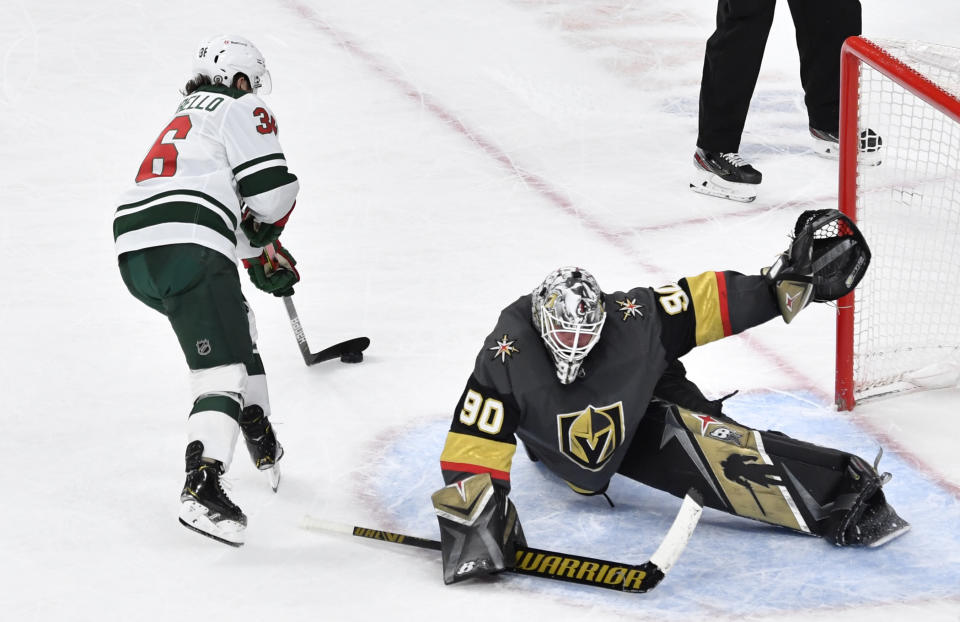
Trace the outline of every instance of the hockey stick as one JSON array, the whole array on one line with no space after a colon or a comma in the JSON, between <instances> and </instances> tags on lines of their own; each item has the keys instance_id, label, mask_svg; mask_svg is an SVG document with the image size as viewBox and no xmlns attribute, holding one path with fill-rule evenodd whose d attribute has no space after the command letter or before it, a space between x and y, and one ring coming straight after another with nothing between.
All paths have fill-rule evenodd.
<instances>
[{"instance_id":1,"label":"hockey stick","mask_svg":"<svg viewBox=\"0 0 960 622\"><path fill-rule=\"evenodd\" d=\"M310 366L325 361L337 358L346 363L360 363L363 359L363 351L371 344L368 337L360 337L344 341L328 347L316 353L311 353L291 295L282 297L300 351L306 365ZM274 269L281 269L275 259L275 249L272 243L263 248Z\"/></svg>"},{"instance_id":2,"label":"hockey stick","mask_svg":"<svg viewBox=\"0 0 960 622\"><path fill-rule=\"evenodd\" d=\"M339 357L342 362L351 363L360 363L363 359L363 351L371 344L368 337L358 337L335 344L315 353L311 353L294 304L291 296L283 296L283 300L297 343L306 365L309 366Z\"/></svg>"},{"instance_id":3,"label":"hockey stick","mask_svg":"<svg viewBox=\"0 0 960 622\"><path fill-rule=\"evenodd\" d=\"M637 565L533 548L517 548L514 567L509 570L519 574L592 586L623 592L643 593L655 588L674 565L685 548L702 514L702 496L694 489L690 489L684 498L677 516L660 545L647 562ZM432 550L442 550L439 541L379 530L337 523L306 515L300 525L306 529L344 534Z\"/></svg>"}]
</instances>

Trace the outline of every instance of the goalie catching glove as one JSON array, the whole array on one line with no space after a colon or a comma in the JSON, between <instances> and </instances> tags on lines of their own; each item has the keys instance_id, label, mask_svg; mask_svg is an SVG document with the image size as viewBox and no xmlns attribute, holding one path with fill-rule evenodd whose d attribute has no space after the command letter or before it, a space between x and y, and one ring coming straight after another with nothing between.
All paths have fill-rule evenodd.
<instances>
[{"instance_id":1,"label":"goalie catching glove","mask_svg":"<svg viewBox=\"0 0 960 622\"><path fill-rule=\"evenodd\" d=\"M242 260L243 265L247 270L252 281L258 289L279 297L293 295L294 291L293 287L300 279L299 272L295 269L296 261L287 249L278 242L268 245L261 254L257 257Z\"/></svg>"},{"instance_id":2,"label":"goalie catching glove","mask_svg":"<svg viewBox=\"0 0 960 622\"><path fill-rule=\"evenodd\" d=\"M773 286L781 314L787 324L811 301L820 302L837 300L852 291L863 277L870 262L871 254L864 237L851 219L836 209L804 211L797 220L791 245L770 268L765 268L762 272Z\"/></svg>"},{"instance_id":3,"label":"goalie catching glove","mask_svg":"<svg viewBox=\"0 0 960 622\"><path fill-rule=\"evenodd\" d=\"M504 492L494 487L489 473L480 473L443 487L431 496L438 519L441 533L443 574L445 585L473 577L495 573L514 567L516 546L525 547L526 543L515 507Z\"/></svg>"}]
</instances>

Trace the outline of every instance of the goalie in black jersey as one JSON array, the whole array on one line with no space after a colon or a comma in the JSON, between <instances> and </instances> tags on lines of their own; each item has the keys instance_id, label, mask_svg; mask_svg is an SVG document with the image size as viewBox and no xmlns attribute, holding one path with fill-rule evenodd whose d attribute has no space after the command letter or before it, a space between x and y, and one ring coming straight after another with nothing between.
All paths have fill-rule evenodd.
<instances>
[{"instance_id":1,"label":"goalie in black jersey","mask_svg":"<svg viewBox=\"0 0 960 622\"><path fill-rule=\"evenodd\" d=\"M839 546L879 546L910 529L887 502L881 487L891 477L857 456L793 439L779 432L750 430L722 414L722 400L708 400L687 377L679 358L694 347L738 333L781 315L788 324L808 303L835 300L852 290L863 276L871 258L867 244L854 224L837 210L804 212L796 224L793 242L772 266L751 277L734 272L708 272L661 287L604 293L588 271L571 266L554 271L531 293L506 306L485 342L459 403L440 459L446 485L432 496L441 529L445 583L513 567L515 546L526 546L517 512L509 498L511 465L518 437L532 460L540 461L580 495L602 494L616 473L681 497L694 487L712 508L822 537Z\"/></svg>"}]
</instances>

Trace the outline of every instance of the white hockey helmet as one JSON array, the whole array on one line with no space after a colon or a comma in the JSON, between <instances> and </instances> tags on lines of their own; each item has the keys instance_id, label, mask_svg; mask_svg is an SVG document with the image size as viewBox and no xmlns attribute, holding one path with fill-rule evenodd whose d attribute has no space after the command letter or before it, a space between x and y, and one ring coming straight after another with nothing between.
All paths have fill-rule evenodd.
<instances>
[{"instance_id":1,"label":"white hockey helmet","mask_svg":"<svg viewBox=\"0 0 960 622\"><path fill-rule=\"evenodd\" d=\"M552 271L532 293L532 311L533 321L554 361L558 378L562 384L569 384L575 380L585 357L598 342L606 316L602 293L595 279L589 272L578 267L565 267Z\"/></svg>"},{"instance_id":2,"label":"white hockey helmet","mask_svg":"<svg viewBox=\"0 0 960 622\"><path fill-rule=\"evenodd\" d=\"M193 67L194 73L206 76L216 85L232 86L235 75L242 73L247 77L254 93L269 94L272 89L272 81L263 56L257 48L248 40L242 37L227 35L220 35L201 42L195 55Z\"/></svg>"}]
</instances>

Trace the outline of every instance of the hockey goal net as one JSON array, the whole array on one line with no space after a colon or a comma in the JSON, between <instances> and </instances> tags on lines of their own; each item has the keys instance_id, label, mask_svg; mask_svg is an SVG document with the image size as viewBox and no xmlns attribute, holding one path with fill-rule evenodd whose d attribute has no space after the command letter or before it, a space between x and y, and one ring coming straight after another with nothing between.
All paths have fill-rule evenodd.
<instances>
[{"instance_id":1,"label":"hockey goal net","mask_svg":"<svg viewBox=\"0 0 960 622\"><path fill-rule=\"evenodd\" d=\"M955 386L960 375L960 111L960 49L927 43L849 38L841 52L840 209L858 223L874 254L870 268L855 292L840 301L837 330L837 367L836 402L839 410L850 410L858 400L919 388ZM878 166L857 152L862 135L872 129L882 140Z\"/></svg>"}]
</instances>

